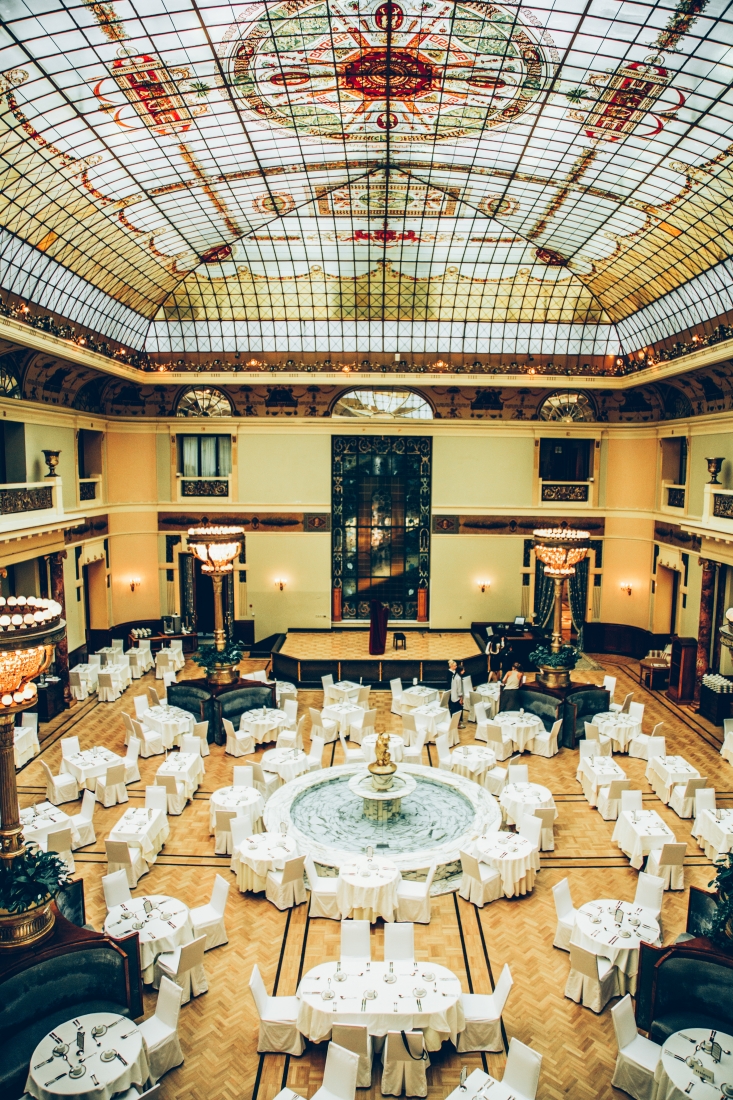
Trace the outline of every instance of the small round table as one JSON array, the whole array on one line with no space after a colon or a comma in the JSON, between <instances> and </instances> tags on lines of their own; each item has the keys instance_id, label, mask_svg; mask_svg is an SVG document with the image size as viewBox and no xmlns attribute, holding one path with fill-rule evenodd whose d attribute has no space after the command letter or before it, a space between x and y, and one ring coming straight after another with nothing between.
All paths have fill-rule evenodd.
<instances>
[{"instance_id":1,"label":"small round table","mask_svg":"<svg viewBox=\"0 0 733 1100\"><path fill-rule=\"evenodd\" d=\"M635 994L639 957L639 946L641 941L654 944L658 941L660 933L659 924L639 907L630 902L607 899L600 899L582 905L577 911L575 927L571 936L571 942L595 954L609 959L618 968L620 994ZM618 924L616 919L617 914L621 918Z\"/></svg>"},{"instance_id":2,"label":"small round table","mask_svg":"<svg viewBox=\"0 0 733 1100\"><path fill-rule=\"evenodd\" d=\"M509 898L526 894L533 890L536 871L540 869L539 852L526 838L516 833L496 832L478 838L475 843L476 852L481 860L499 872L502 880L502 887L504 895Z\"/></svg>"},{"instance_id":3,"label":"small round table","mask_svg":"<svg viewBox=\"0 0 733 1100\"><path fill-rule=\"evenodd\" d=\"M496 764L496 759L494 751L487 747L475 744L468 744L455 749L451 755L452 771L474 781L486 787L486 773L494 768Z\"/></svg>"},{"instance_id":4,"label":"small round table","mask_svg":"<svg viewBox=\"0 0 733 1100\"><path fill-rule=\"evenodd\" d=\"M138 930L143 983L150 984L154 981L154 961L160 953L173 951L177 947L193 941L193 931L188 909L182 901L165 895L135 896L128 902L109 910L104 927L105 933L113 938L120 939ZM150 912L146 912L145 901L150 902Z\"/></svg>"},{"instance_id":5,"label":"small round table","mask_svg":"<svg viewBox=\"0 0 733 1100\"><path fill-rule=\"evenodd\" d=\"M235 851L232 858L232 869L236 873L239 892L263 892L266 887L266 878L269 870L283 870L286 860L298 855L297 844L292 837L276 833L264 832L247 837Z\"/></svg>"},{"instance_id":6,"label":"small round table","mask_svg":"<svg viewBox=\"0 0 733 1100\"><path fill-rule=\"evenodd\" d=\"M531 817L535 808L543 809L548 808L554 809L556 818L557 812L551 791L546 787L540 784L519 782L521 783L507 783L502 790L499 800L508 824L520 825L526 813Z\"/></svg>"},{"instance_id":7,"label":"small round table","mask_svg":"<svg viewBox=\"0 0 733 1100\"><path fill-rule=\"evenodd\" d=\"M682 1031L670 1035L663 1045L662 1054L655 1073L655 1080L657 1084L656 1100L706 1100L722 1093L721 1085L728 1085L733 1096L733 1054L726 1053L733 1050L733 1037L725 1033L697 1027L687 1027ZM700 1078L686 1062L687 1058L697 1060L705 1070L711 1071L714 1076L714 1085L703 1084ZM714 1052L720 1060L716 1061L710 1052L701 1048L702 1043L710 1044L711 1036L719 1046ZM694 1086L687 1092L691 1081Z\"/></svg>"},{"instance_id":8,"label":"small round table","mask_svg":"<svg viewBox=\"0 0 733 1100\"><path fill-rule=\"evenodd\" d=\"M350 916L354 919L366 920L373 922L380 916L386 921L393 922L397 903L397 891L401 878L400 872L392 861L379 857L363 857L342 865L340 869L337 886L337 899L342 919Z\"/></svg>"},{"instance_id":9,"label":"small round table","mask_svg":"<svg viewBox=\"0 0 733 1100\"><path fill-rule=\"evenodd\" d=\"M37 1045L32 1055L25 1091L38 1100L54 1100L58 1097L76 1100L111 1100L111 1096L128 1091L133 1085L144 1086L150 1074L141 1032L132 1020L114 1013L100 1011L78 1017L59 1025ZM84 1034L84 1052L78 1051L77 1036L81 1030ZM116 1050L124 1061L114 1055ZM63 1040L60 1045L54 1035Z\"/></svg>"},{"instance_id":10,"label":"small round table","mask_svg":"<svg viewBox=\"0 0 733 1100\"><path fill-rule=\"evenodd\" d=\"M497 714L493 720L505 728L518 752L523 752L539 733L544 732L544 725L539 717L529 712L511 711L502 711Z\"/></svg>"},{"instance_id":11,"label":"small round table","mask_svg":"<svg viewBox=\"0 0 733 1100\"><path fill-rule=\"evenodd\" d=\"M611 738L613 752L625 753L632 739L642 733L641 721L633 718L628 714L613 712L604 712L594 715L592 723L597 727L600 733Z\"/></svg>"},{"instance_id":12,"label":"small round table","mask_svg":"<svg viewBox=\"0 0 733 1100\"><path fill-rule=\"evenodd\" d=\"M264 770L276 773L283 783L293 780L299 775L307 773L309 769L308 758L303 750L286 748L274 748L262 753L261 764Z\"/></svg>"},{"instance_id":13,"label":"small round table","mask_svg":"<svg viewBox=\"0 0 733 1100\"><path fill-rule=\"evenodd\" d=\"M264 808L264 800L257 788L242 786L230 786L221 788L212 793L210 800L210 835L215 833L216 811L236 811L238 815L242 811L250 811L254 832L262 828L262 815Z\"/></svg>"}]
</instances>

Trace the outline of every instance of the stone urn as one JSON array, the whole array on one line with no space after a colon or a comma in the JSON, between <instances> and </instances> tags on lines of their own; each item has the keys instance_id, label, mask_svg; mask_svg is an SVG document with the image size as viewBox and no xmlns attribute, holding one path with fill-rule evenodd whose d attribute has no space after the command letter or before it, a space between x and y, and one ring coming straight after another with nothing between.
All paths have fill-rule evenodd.
<instances>
[{"instance_id":1,"label":"stone urn","mask_svg":"<svg viewBox=\"0 0 733 1100\"><path fill-rule=\"evenodd\" d=\"M52 933L55 922L55 914L53 908L53 899L50 897L32 905L20 912L11 912L0 908L0 949L26 947L38 943Z\"/></svg>"},{"instance_id":2,"label":"stone urn","mask_svg":"<svg viewBox=\"0 0 733 1100\"><path fill-rule=\"evenodd\" d=\"M724 458L722 457L716 457L712 458L706 458L709 473L711 474L711 478L709 484L721 484L718 480L718 475L721 471Z\"/></svg>"},{"instance_id":3,"label":"stone urn","mask_svg":"<svg viewBox=\"0 0 733 1100\"><path fill-rule=\"evenodd\" d=\"M42 453L44 454L46 464L48 468L48 472L47 477L57 477L56 468L58 466L61 450L57 450L43 449Z\"/></svg>"},{"instance_id":4,"label":"stone urn","mask_svg":"<svg viewBox=\"0 0 733 1100\"><path fill-rule=\"evenodd\" d=\"M572 670L570 667L560 667L544 665L539 665L539 672L536 677L541 683L550 688L565 688L569 687L571 682L570 677Z\"/></svg>"}]
</instances>

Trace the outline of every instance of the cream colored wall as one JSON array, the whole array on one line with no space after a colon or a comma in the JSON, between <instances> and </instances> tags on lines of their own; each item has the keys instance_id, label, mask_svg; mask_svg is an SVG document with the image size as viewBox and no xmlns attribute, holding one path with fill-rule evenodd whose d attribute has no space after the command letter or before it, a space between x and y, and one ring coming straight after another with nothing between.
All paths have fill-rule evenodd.
<instances>
[{"instance_id":1,"label":"cream colored wall","mask_svg":"<svg viewBox=\"0 0 733 1100\"><path fill-rule=\"evenodd\" d=\"M109 543L111 582L111 602L112 624L136 620L155 619L161 616L161 605L159 584L157 514L153 512L125 512L111 512L109 519ZM142 583L133 592L130 587L130 580L138 577Z\"/></svg>"},{"instance_id":2,"label":"cream colored wall","mask_svg":"<svg viewBox=\"0 0 733 1100\"><path fill-rule=\"evenodd\" d=\"M166 432L157 434L155 438L156 448L157 499L161 502L168 502L172 501L171 454L170 435Z\"/></svg>"},{"instance_id":3,"label":"cream colored wall","mask_svg":"<svg viewBox=\"0 0 733 1100\"><path fill-rule=\"evenodd\" d=\"M689 491L688 514L701 517L703 509L703 486L710 481L710 475L707 469L706 457L721 457L725 459L718 479L722 486L729 489L733 488L733 432L694 435L691 440L688 458L689 472Z\"/></svg>"},{"instance_id":4,"label":"cream colored wall","mask_svg":"<svg viewBox=\"0 0 733 1100\"><path fill-rule=\"evenodd\" d=\"M330 629L331 617L331 539L329 534L297 533L256 533L246 534L248 611L254 616L256 636L258 640L273 633L284 632L290 627L305 629ZM282 593L275 584L275 578L282 578L287 582Z\"/></svg>"},{"instance_id":5,"label":"cream colored wall","mask_svg":"<svg viewBox=\"0 0 733 1100\"><path fill-rule=\"evenodd\" d=\"M651 572L652 568L654 521L629 518L615 518L606 516L601 607L601 621L631 625L645 629L650 629ZM632 587L631 596L621 589L621 582L630 583Z\"/></svg>"},{"instance_id":6,"label":"cream colored wall","mask_svg":"<svg viewBox=\"0 0 733 1100\"><path fill-rule=\"evenodd\" d=\"M67 557L64 561L64 581L68 648L70 652L83 645L86 639L85 632L85 618L83 596L83 590L81 599L77 600L74 546L70 545L67 551Z\"/></svg>"},{"instance_id":7,"label":"cream colored wall","mask_svg":"<svg viewBox=\"0 0 733 1100\"><path fill-rule=\"evenodd\" d=\"M434 434L433 439L433 477L432 492L433 510L445 512L456 511L467 512L489 508L531 508L533 497L534 440L531 436L523 437L508 436L506 432L492 434L491 426L487 426L485 436ZM424 434L431 434L427 427Z\"/></svg>"},{"instance_id":8,"label":"cream colored wall","mask_svg":"<svg viewBox=\"0 0 733 1100\"><path fill-rule=\"evenodd\" d=\"M145 502L156 503L158 499L156 436L154 431L147 433L128 433L111 430L107 432L107 482L108 504Z\"/></svg>"},{"instance_id":9,"label":"cream colored wall","mask_svg":"<svg viewBox=\"0 0 733 1100\"><path fill-rule=\"evenodd\" d=\"M610 437L604 450L605 466L603 481L605 492L605 509L634 510L653 510L655 506L656 484L659 444L657 438L632 438L624 433L624 437Z\"/></svg>"},{"instance_id":10,"label":"cream colored wall","mask_svg":"<svg viewBox=\"0 0 733 1100\"><path fill-rule=\"evenodd\" d=\"M65 511L76 507L76 475L75 432L73 428L54 424L45 425L28 423L25 427L26 472L27 481L41 482L46 476L48 471L42 451L46 449L57 449L61 451L57 468L57 473L62 479L63 499Z\"/></svg>"},{"instance_id":11,"label":"cream colored wall","mask_svg":"<svg viewBox=\"0 0 733 1100\"><path fill-rule=\"evenodd\" d=\"M295 424L291 435L280 431L268 435L261 427L254 431L246 424L240 431L238 442L239 503L244 507L289 508L294 510L331 509L331 440L329 435L306 435L296 429Z\"/></svg>"},{"instance_id":12,"label":"cream colored wall","mask_svg":"<svg viewBox=\"0 0 733 1100\"><path fill-rule=\"evenodd\" d=\"M512 619L521 612L521 573L523 553L523 538L509 536L435 535L431 543L430 628L435 629L469 628L472 621ZM490 580L490 587L482 594L478 585L478 580Z\"/></svg>"}]
</instances>

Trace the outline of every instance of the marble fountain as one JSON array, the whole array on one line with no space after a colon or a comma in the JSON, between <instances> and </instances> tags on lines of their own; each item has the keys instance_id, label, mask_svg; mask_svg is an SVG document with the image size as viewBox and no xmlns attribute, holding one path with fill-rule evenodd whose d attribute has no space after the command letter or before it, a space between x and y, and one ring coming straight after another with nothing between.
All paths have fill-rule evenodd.
<instances>
[{"instance_id":1,"label":"marble fountain","mask_svg":"<svg viewBox=\"0 0 733 1100\"><path fill-rule=\"evenodd\" d=\"M460 869L459 852L478 835L501 826L501 812L495 797L472 780L436 768L406 764L392 765L393 783L389 788L363 763L332 767L301 776L278 789L267 802L264 813L265 828L276 832L284 821L303 854L310 853L319 866L336 874L339 866L370 847L394 862L406 878L424 878L425 869L435 860L438 868L433 885L434 894L455 888Z\"/></svg>"}]
</instances>

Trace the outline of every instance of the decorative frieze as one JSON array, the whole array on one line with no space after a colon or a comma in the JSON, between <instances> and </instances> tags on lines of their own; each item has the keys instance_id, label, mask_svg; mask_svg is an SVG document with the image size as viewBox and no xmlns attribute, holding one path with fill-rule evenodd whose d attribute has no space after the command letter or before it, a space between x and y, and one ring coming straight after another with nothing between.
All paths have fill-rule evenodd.
<instances>
[{"instance_id":1,"label":"decorative frieze","mask_svg":"<svg viewBox=\"0 0 733 1100\"><path fill-rule=\"evenodd\" d=\"M0 514L7 515L49 509L53 509L53 491L51 485L34 488L13 488L0 490Z\"/></svg>"}]
</instances>

